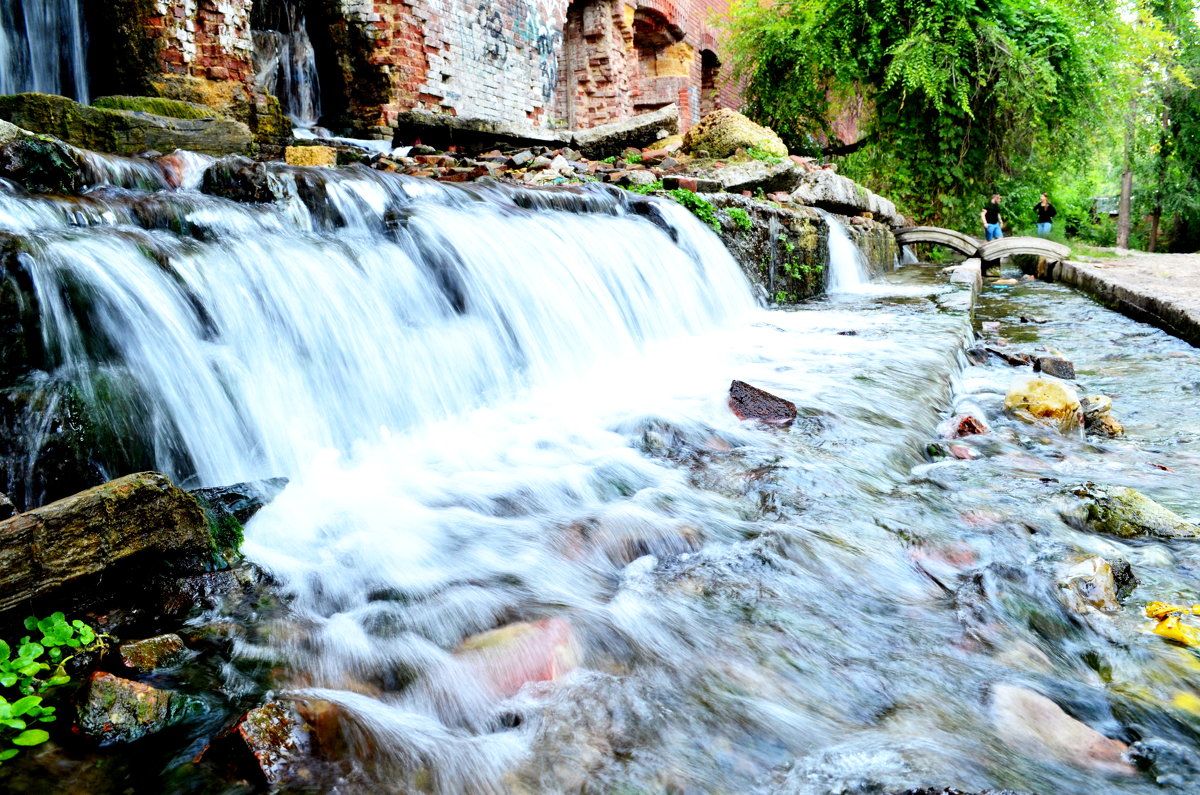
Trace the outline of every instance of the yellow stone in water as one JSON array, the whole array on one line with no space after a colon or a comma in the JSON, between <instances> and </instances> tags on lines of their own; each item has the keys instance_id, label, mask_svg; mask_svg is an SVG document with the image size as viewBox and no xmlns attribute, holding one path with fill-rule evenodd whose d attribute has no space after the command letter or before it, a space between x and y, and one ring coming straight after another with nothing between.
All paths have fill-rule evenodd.
<instances>
[{"instance_id":1,"label":"yellow stone in water","mask_svg":"<svg viewBox=\"0 0 1200 795\"><path fill-rule=\"evenodd\" d=\"M321 146L288 146L285 151L285 161L288 165L299 166L335 166L337 162L337 150L331 147Z\"/></svg>"},{"instance_id":2,"label":"yellow stone in water","mask_svg":"<svg viewBox=\"0 0 1200 795\"><path fill-rule=\"evenodd\" d=\"M1065 434L1077 429L1081 425L1082 413L1079 398L1074 390L1067 384L1057 379L1045 377L1016 376L1012 382L1005 399L1005 408L1016 417L1026 422L1053 425Z\"/></svg>"},{"instance_id":3,"label":"yellow stone in water","mask_svg":"<svg viewBox=\"0 0 1200 795\"><path fill-rule=\"evenodd\" d=\"M1178 615L1169 615L1159 620L1152 632L1173 641L1189 646L1200 646L1200 630L1183 624Z\"/></svg>"}]
</instances>

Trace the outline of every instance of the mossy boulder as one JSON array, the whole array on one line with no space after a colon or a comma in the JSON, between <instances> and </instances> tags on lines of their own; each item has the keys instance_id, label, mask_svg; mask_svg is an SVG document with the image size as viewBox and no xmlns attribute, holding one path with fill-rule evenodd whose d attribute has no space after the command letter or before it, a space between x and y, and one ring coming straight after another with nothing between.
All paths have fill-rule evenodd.
<instances>
[{"instance_id":1,"label":"mossy boulder","mask_svg":"<svg viewBox=\"0 0 1200 795\"><path fill-rule=\"evenodd\" d=\"M82 188L84 171L80 153L61 141L47 135L38 135L9 122L0 120L0 176L10 180L33 192L70 193L78 192Z\"/></svg>"},{"instance_id":2,"label":"mossy boulder","mask_svg":"<svg viewBox=\"0 0 1200 795\"><path fill-rule=\"evenodd\" d=\"M788 153L787 147L773 130L755 123L745 116L731 109L720 109L706 115L685 134L683 142L684 151L693 154L702 151L707 152L709 157L722 158L731 156L738 148L747 149L754 148L778 157L786 157Z\"/></svg>"},{"instance_id":3,"label":"mossy boulder","mask_svg":"<svg viewBox=\"0 0 1200 795\"><path fill-rule=\"evenodd\" d=\"M246 124L252 133L254 144L260 155L278 157L292 138L292 124L283 111L279 99L271 95L252 92L238 82L209 80L193 76L163 75L152 82L152 89L159 97L209 107L221 114Z\"/></svg>"},{"instance_id":4,"label":"mossy boulder","mask_svg":"<svg viewBox=\"0 0 1200 795\"><path fill-rule=\"evenodd\" d=\"M1171 538L1200 538L1200 526L1189 521L1137 491L1126 487L1103 487L1088 484L1075 491L1076 495L1084 498L1083 514L1074 518L1081 519L1085 529L1126 538L1146 537Z\"/></svg>"},{"instance_id":5,"label":"mossy boulder","mask_svg":"<svg viewBox=\"0 0 1200 795\"><path fill-rule=\"evenodd\" d=\"M218 116L210 118L173 118L141 111L112 109L81 104L62 96L34 93L0 96L0 118L32 132L51 136L82 149L121 155L134 155L153 150L161 152L184 149L214 156L248 152L251 148L252 138L249 128L241 122Z\"/></svg>"}]
</instances>

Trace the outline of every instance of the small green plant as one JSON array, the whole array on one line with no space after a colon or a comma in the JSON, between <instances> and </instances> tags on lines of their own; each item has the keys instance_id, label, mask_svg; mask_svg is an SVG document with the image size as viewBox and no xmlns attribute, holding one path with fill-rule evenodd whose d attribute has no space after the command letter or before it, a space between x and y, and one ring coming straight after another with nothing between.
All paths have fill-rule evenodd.
<instances>
[{"instance_id":1,"label":"small green plant","mask_svg":"<svg viewBox=\"0 0 1200 795\"><path fill-rule=\"evenodd\" d=\"M643 158L640 153L629 153L625 158L626 162L630 164L638 164L642 163Z\"/></svg>"},{"instance_id":2,"label":"small green plant","mask_svg":"<svg viewBox=\"0 0 1200 795\"><path fill-rule=\"evenodd\" d=\"M754 194L754 198L761 201L765 201L766 197L764 189L760 186L755 190Z\"/></svg>"},{"instance_id":3,"label":"small green plant","mask_svg":"<svg viewBox=\"0 0 1200 795\"><path fill-rule=\"evenodd\" d=\"M657 180L646 185L630 185L624 186L626 190L643 195L662 190L663 188L663 180Z\"/></svg>"},{"instance_id":4,"label":"small green plant","mask_svg":"<svg viewBox=\"0 0 1200 795\"><path fill-rule=\"evenodd\" d=\"M690 190L682 188L677 188L667 192L673 199L688 209L700 220L708 225L716 232L720 232L720 224L717 218L715 207L709 202Z\"/></svg>"},{"instance_id":5,"label":"small green plant","mask_svg":"<svg viewBox=\"0 0 1200 795\"><path fill-rule=\"evenodd\" d=\"M598 162L609 164L614 164L617 158L613 155L599 160Z\"/></svg>"},{"instance_id":6,"label":"small green plant","mask_svg":"<svg viewBox=\"0 0 1200 795\"><path fill-rule=\"evenodd\" d=\"M749 231L753 226L752 220L747 212L741 208L735 207L727 210L727 214L734 225L743 231Z\"/></svg>"},{"instance_id":7,"label":"small green plant","mask_svg":"<svg viewBox=\"0 0 1200 795\"><path fill-rule=\"evenodd\" d=\"M7 695L0 693L0 763L12 759L20 752L20 748L39 745L50 738L45 730L29 727L34 722L47 723L55 721L55 707L43 706L41 693L49 688L69 683L71 678L65 671L65 665L79 653L96 651L105 647L110 637L96 631L80 620L68 622L62 612L57 612L42 620L32 616L24 621L25 628L42 636L38 641L33 640L33 635L25 635L14 648L6 641L0 639L0 688L17 690L22 696L11 702Z\"/></svg>"},{"instance_id":8,"label":"small green plant","mask_svg":"<svg viewBox=\"0 0 1200 795\"><path fill-rule=\"evenodd\" d=\"M779 290L774 293L773 298L774 302L779 304L792 302L796 300L796 296L788 291Z\"/></svg>"},{"instance_id":9,"label":"small green plant","mask_svg":"<svg viewBox=\"0 0 1200 795\"><path fill-rule=\"evenodd\" d=\"M773 164L782 162L782 158L758 147L750 146L744 150L747 156L753 159Z\"/></svg>"}]
</instances>

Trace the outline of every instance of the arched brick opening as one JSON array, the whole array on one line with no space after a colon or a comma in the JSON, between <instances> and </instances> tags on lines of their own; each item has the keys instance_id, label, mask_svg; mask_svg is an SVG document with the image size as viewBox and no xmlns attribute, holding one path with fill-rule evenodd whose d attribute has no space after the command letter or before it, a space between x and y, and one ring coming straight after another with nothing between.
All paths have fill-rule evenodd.
<instances>
[{"instance_id":1,"label":"arched brick opening","mask_svg":"<svg viewBox=\"0 0 1200 795\"><path fill-rule=\"evenodd\" d=\"M700 111L701 115L707 114L719 108L719 88L718 81L720 70L720 62L715 52L710 49L701 50L701 88Z\"/></svg>"},{"instance_id":2,"label":"arched brick opening","mask_svg":"<svg viewBox=\"0 0 1200 795\"><path fill-rule=\"evenodd\" d=\"M684 32L660 11L643 7L635 12L633 22L633 44L637 54L636 89L634 93L634 112L652 111L679 100L680 90L686 90L694 61L694 50L684 39Z\"/></svg>"}]
</instances>

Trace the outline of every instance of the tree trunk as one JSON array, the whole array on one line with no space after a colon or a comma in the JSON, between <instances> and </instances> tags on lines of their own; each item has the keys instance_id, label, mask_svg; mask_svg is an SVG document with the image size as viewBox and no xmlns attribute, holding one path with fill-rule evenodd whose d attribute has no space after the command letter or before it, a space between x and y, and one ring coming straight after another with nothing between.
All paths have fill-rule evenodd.
<instances>
[{"instance_id":1,"label":"tree trunk","mask_svg":"<svg viewBox=\"0 0 1200 795\"><path fill-rule=\"evenodd\" d=\"M1123 172L1121 178L1121 187L1118 214L1116 246L1120 248L1128 248L1129 244L1131 224L1131 204L1133 175L1132 170L1132 155L1134 126L1133 101L1131 101L1126 121L1124 144Z\"/></svg>"},{"instance_id":2,"label":"tree trunk","mask_svg":"<svg viewBox=\"0 0 1200 795\"><path fill-rule=\"evenodd\" d=\"M1157 248L1160 230L1170 153L1170 123L1168 107L1164 107L1161 116L1161 125L1159 133L1159 142L1156 167L1156 180L1154 200L1152 211L1148 250L1153 253Z\"/></svg>"}]
</instances>

